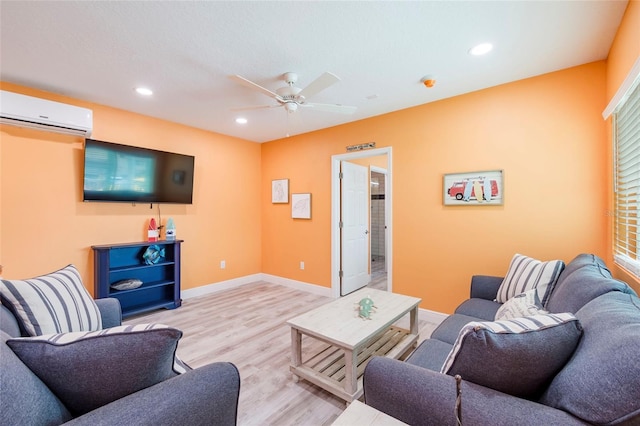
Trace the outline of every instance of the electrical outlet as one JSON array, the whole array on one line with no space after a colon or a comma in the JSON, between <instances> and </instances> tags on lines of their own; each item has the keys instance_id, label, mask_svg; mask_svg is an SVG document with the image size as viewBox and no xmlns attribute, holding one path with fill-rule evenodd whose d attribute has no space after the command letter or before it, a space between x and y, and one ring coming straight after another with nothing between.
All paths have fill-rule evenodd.
<instances>
[{"instance_id":1,"label":"electrical outlet","mask_svg":"<svg viewBox=\"0 0 640 426\"><path fill-rule=\"evenodd\" d=\"M300 269L303 270L305 269L305 265L304 261L300 261Z\"/></svg>"},{"instance_id":2,"label":"electrical outlet","mask_svg":"<svg viewBox=\"0 0 640 426\"><path fill-rule=\"evenodd\" d=\"M220 262L220 269L225 269L226 267L226 262L227 261L223 260L221 261Z\"/></svg>"}]
</instances>

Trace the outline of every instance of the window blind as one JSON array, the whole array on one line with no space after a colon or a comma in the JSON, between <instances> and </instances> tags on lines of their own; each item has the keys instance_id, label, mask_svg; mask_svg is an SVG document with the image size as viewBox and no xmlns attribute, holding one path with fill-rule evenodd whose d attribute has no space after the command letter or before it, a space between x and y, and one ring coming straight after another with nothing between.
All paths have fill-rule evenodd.
<instances>
[{"instance_id":1,"label":"window blind","mask_svg":"<svg viewBox=\"0 0 640 426\"><path fill-rule=\"evenodd\" d=\"M615 211L613 245L614 243L614 261L630 271L636 276L640 278L640 245L638 239L640 212L640 83L640 79L638 77L630 89L630 93L623 101L613 114L614 148L614 205Z\"/></svg>"}]
</instances>

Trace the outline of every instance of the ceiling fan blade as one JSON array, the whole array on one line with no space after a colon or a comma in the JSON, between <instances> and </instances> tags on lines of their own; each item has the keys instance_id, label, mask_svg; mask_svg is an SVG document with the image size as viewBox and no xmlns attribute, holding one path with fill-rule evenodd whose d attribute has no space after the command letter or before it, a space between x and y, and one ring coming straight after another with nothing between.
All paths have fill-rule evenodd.
<instances>
[{"instance_id":1,"label":"ceiling fan blade","mask_svg":"<svg viewBox=\"0 0 640 426\"><path fill-rule=\"evenodd\" d=\"M232 79L238 83L244 86L260 92L281 102L283 100L281 96L276 93L269 90L241 76L237 75L232 75L228 77Z\"/></svg>"},{"instance_id":2,"label":"ceiling fan blade","mask_svg":"<svg viewBox=\"0 0 640 426\"><path fill-rule=\"evenodd\" d=\"M334 84L340 81L339 77L329 72L326 72L312 82L303 89L302 89L298 95L303 97L307 99L311 97Z\"/></svg>"},{"instance_id":3,"label":"ceiling fan blade","mask_svg":"<svg viewBox=\"0 0 640 426\"><path fill-rule=\"evenodd\" d=\"M259 109L263 109L280 107L284 106L280 104L277 105L257 105L253 106L237 107L233 107L229 110L236 111L252 110Z\"/></svg>"},{"instance_id":4,"label":"ceiling fan blade","mask_svg":"<svg viewBox=\"0 0 640 426\"><path fill-rule=\"evenodd\" d=\"M326 104L310 103L301 104L302 107L316 109L314 110L322 111L338 113L347 114L354 114L358 107L352 106L348 106L336 104Z\"/></svg>"}]
</instances>

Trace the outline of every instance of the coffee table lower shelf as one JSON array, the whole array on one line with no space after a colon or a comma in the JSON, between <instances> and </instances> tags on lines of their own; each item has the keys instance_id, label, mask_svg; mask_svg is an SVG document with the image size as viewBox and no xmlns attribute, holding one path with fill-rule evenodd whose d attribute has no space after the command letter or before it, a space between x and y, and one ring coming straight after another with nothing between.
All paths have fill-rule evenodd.
<instances>
[{"instance_id":1,"label":"coffee table lower shelf","mask_svg":"<svg viewBox=\"0 0 640 426\"><path fill-rule=\"evenodd\" d=\"M381 334L371 339L352 356L353 362L357 364L357 384L355 392L351 393L347 392L346 373L345 351L350 349L329 345L308 360L297 366L291 364L290 369L293 374L310 382L332 393L348 402L358 399L363 395L362 375L367 364L373 356L383 356L395 359L403 359L411 349L415 348L418 338L418 334L412 334L407 330L395 326L391 327Z\"/></svg>"}]
</instances>

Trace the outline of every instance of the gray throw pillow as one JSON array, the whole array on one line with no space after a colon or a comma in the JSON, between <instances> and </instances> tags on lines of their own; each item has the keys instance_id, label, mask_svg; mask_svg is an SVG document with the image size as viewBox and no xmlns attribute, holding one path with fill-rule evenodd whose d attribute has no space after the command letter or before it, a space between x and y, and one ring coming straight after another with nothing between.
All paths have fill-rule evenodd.
<instances>
[{"instance_id":1,"label":"gray throw pillow","mask_svg":"<svg viewBox=\"0 0 640 426\"><path fill-rule=\"evenodd\" d=\"M78 271L73 265L69 265L57 271L28 280L0 280L0 297L2 304L11 310L18 321L22 330L28 335L33 336L56 333L83 331L93 331L102 329L101 314L96 304L84 286Z\"/></svg>"},{"instance_id":2,"label":"gray throw pillow","mask_svg":"<svg viewBox=\"0 0 640 426\"><path fill-rule=\"evenodd\" d=\"M95 332L78 332L23 338L8 339L7 344L28 368L42 380L76 417L130 394L175 376L179 372L174 369L177 344L182 335L182 331L160 324L142 324L116 327Z\"/></svg>"},{"instance_id":3,"label":"gray throw pillow","mask_svg":"<svg viewBox=\"0 0 640 426\"><path fill-rule=\"evenodd\" d=\"M491 322L471 322L462 329L440 372L450 375L460 375L462 379L512 395L525 398L534 398L540 394L571 357L578 344L582 334L582 328L576 318L570 313L534 315L536 316Z\"/></svg>"},{"instance_id":4,"label":"gray throw pillow","mask_svg":"<svg viewBox=\"0 0 640 426\"><path fill-rule=\"evenodd\" d=\"M11 337L0 330L0 423L10 425L60 425L72 419L72 415L62 403L50 390L15 354L5 343Z\"/></svg>"}]
</instances>

